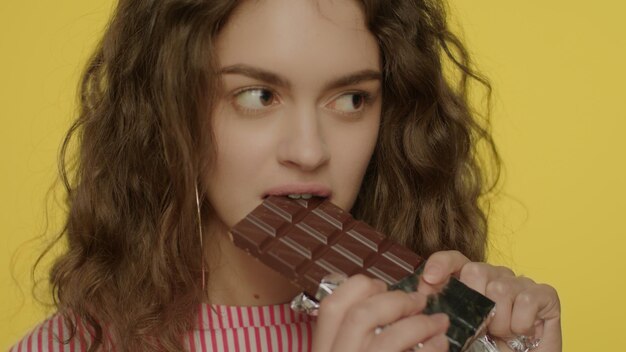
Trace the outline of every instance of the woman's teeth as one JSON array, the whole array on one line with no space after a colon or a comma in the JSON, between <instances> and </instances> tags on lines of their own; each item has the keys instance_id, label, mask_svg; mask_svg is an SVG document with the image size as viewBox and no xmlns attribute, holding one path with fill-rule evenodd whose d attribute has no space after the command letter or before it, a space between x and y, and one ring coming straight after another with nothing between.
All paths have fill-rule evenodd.
<instances>
[{"instance_id":1,"label":"woman's teeth","mask_svg":"<svg viewBox=\"0 0 626 352\"><path fill-rule=\"evenodd\" d=\"M310 199L312 198L312 194L289 194L288 197L292 199L301 199L299 198L306 199Z\"/></svg>"}]
</instances>

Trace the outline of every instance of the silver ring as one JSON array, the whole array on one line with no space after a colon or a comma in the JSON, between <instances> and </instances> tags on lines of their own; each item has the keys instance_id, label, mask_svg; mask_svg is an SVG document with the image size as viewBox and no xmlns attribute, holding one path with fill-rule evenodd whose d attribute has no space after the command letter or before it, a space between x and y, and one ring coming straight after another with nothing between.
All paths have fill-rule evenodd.
<instances>
[{"instance_id":1,"label":"silver ring","mask_svg":"<svg viewBox=\"0 0 626 352\"><path fill-rule=\"evenodd\" d=\"M507 346L516 352L528 352L538 347L540 343L540 339L536 339L522 335L521 335L507 341Z\"/></svg>"},{"instance_id":2,"label":"silver ring","mask_svg":"<svg viewBox=\"0 0 626 352\"><path fill-rule=\"evenodd\" d=\"M411 348L410 351L413 352L417 351L424 347L424 344L420 342L421 343L419 343Z\"/></svg>"}]
</instances>

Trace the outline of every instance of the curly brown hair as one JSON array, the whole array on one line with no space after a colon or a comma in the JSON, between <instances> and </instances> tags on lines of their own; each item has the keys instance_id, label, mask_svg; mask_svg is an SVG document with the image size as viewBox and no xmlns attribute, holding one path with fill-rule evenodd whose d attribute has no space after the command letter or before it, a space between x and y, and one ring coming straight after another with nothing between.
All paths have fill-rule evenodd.
<instances>
[{"instance_id":1,"label":"curly brown hair","mask_svg":"<svg viewBox=\"0 0 626 352\"><path fill-rule=\"evenodd\" d=\"M212 134L208 120L219 78L212 42L240 1L234 0L120 0L103 38L89 62L81 82L79 116L66 135L60 154L60 174L68 195L69 212L65 228L56 240L67 239L67 250L55 261L50 274L54 302L75 336L78 322L85 322L93 333L90 351L110 348L103 337L105 328L114 338L118 351L183 351L181 336L193 326L194 312L203 298L201 248L197 244L198 235L195 196L198 179L211 168L212 150ZM480 83L491 94L490 82L471 68L470 58L461 41L448 29L446 7L440 0L362 0L362 4L368 28L378 40L383 64L383 101L381 125L378 143L353 210L353 214L424 256L438 250L457 249L476 262L485 258L487 222L479 202L492 188L499 175L499 159L485 119L481 120L468 104L468 90L471 80ZM494 166L486 170L478 152L479 143L486 146ZM457 81L444 75L445 60L458 70ZM79 149L73 160L68 149L75 139ZM210 204L202 203L202 214L208 214Z\"/></svg>"}]
</instances>

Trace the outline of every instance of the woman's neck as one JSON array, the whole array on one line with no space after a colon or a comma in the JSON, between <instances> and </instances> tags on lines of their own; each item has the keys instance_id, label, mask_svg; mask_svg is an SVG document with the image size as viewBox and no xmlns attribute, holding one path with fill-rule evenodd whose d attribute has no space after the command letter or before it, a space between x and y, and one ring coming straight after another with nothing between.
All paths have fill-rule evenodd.
<instances>
[{"instance_id":1,"label":"woman's neck","mask_svg":"<svg viewBox=\"0 0 626 352\"><path fill-rule=\"evenodd\" d=\"M287 303L301 291L285 278L235 246L229 239L226 227L222 225L210 232L209 240L210 246L205 246L208 268L207 301L213 304L248 306L269 305Z\"/></svg>"}]
</instances>

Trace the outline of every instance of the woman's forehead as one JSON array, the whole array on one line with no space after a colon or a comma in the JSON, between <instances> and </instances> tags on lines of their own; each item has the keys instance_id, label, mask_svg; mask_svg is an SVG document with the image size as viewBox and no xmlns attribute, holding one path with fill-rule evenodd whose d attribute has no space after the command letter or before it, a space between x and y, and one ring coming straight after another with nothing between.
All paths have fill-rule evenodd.
<instances>
[{"instance_id":1,"label":"woman's forehead","mask_svg":"<svg viewBox=\"0 0 626 352\"><path fill-rule=\"evenodd\" d=\"M375 38L366 28L363 12L355 0L261 0L244 2L234 12L218 36L216 43L218 61L222 67L241 64L248 65L279 73L295 82L307 80L324 79L355 71L380 69L379 49Z\"/></svg>"}]
</instances>

